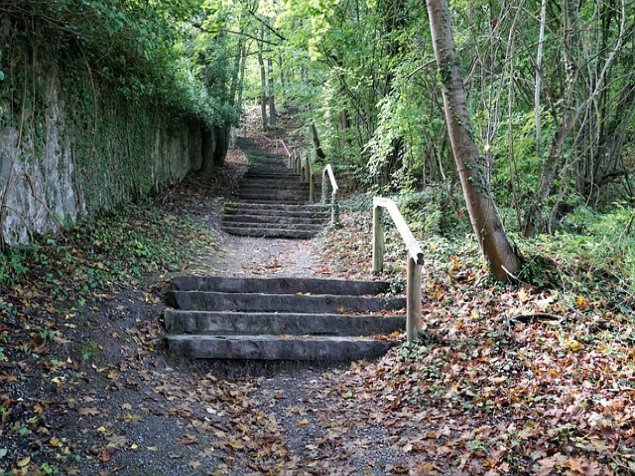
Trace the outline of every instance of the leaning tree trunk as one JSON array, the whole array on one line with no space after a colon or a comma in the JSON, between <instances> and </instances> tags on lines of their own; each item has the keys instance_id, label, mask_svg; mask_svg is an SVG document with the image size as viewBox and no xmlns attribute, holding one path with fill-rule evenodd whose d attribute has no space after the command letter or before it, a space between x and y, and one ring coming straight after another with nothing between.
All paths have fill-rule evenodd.
<instances>
[{"instance_id":1,"label":"leaning tree trunk","mask_svg":"<svg viewBox=\"0 0 635 476\"><path fill-rule=\"evenodd\" d=\"M451 25L450 14L446 0L427 0L427 6L435 56L443 85L443 95L446 120L453 153L471 223L485 256L489 263L492 275L498 280L509 280L511 274L519 273L520 259L512 248L503 229L485 179L483 160L473 139L470 120L466 105L466 98L457 58Z\"/></svg>"}]
</instances>

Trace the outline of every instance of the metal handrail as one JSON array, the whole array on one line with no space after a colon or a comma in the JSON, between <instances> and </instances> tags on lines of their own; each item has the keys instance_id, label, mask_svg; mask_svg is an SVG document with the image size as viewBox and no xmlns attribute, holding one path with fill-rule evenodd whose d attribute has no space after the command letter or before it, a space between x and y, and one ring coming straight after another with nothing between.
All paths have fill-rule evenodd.
<instances>
[{"instance_id":1,"label":"metal handrail","mask_svg":"<svg viewBox=\"0 0 635 476\"><path fill-rule=\"evenodd\" d=\"M424 263L423 252L418 242L414 237L411 231L393 200L380 197L373 197L373 273L380 273L383 269L383 265L385 246L385 242L382 218L384 208L388 211L408 251L407 266L407 297L406 302L407 326L407 342L413 342L422 328L421 315L421 300L422 268Z\"/></svg>"},{"instance_id":2,"label":"metal handrail","mask_svg":"<svg viewBox=\"0 0 635 476\"><path fill-rule=\"evenodd\" d=\"M323 170L322 175L322 186L321 203L326 204L326 200L329 183L331 188L331 225L336 226L339 222L339 205L337 199L337 193L339 189L331 165L327 164ZM326 180L326 176L328 176L328 181Z\"/></svg>"}]
</instances>

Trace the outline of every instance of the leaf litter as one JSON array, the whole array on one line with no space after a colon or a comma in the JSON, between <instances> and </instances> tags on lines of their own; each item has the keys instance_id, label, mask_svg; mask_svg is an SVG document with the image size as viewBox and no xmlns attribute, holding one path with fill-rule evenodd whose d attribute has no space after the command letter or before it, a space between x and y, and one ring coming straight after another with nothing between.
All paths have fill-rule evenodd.
<instances>
[{"instance_id":1,"label":"leaf litter","mask_svg":"<svg viewBox=\"0 0 635 476\"><path fill-rule=\"evenodd\" d=\"M0 332L0 470L13 475L40 474L326 474L551 474L584 475L629 474L635 471L634 342L633 315L610 303L606 293L584 293L535 286L505 287L488 282L474 243L455 248L433 238L423 241L429 253L424 282L424 331L417 345L400 344L379 360L331 368L274 369L265 376L240 375L225 379L210 365L165 357L160 326L161 289L170 272L185 265L197 270L223 248L229 254L246 242L217 233L220 202L213 199L227 182L213 186L194 180L172 190L164 202L126 211L124 221L139 233L136 240L147 247L169 227L172 236L162 247L169 260L154 259L141 245L132 250L147 263L139 271L107 257L108 247L122 244L119 236L61 238L47 245L46 260L30 255L24 260L28 269L2 288ZM316 275L370 279L369 213L364 210L343 213L344 226L310 243L266 242L259 262L236 263L235 273L305 273L308 263L293 261L290 256L321 257L311 268ZM389 244L385 277L395 282L395 293L402 289L404 253ZM512 319L542 313L562 317L556 324L542 319ZM184 253L173 244L192 243L193 247ZM148 218L157 225L146 236ZM302 253L288 253L299 246Z\"/></svg>"}]
</instances>

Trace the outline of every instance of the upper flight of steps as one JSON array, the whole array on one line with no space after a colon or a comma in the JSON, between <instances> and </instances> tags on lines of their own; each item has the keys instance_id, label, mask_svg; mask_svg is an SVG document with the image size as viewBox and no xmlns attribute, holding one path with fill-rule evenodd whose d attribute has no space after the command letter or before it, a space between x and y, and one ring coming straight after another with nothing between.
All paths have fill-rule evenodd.
<instances>
[{"instance_id":1,"label":"upper flight of steps","mask_svg":"<svg viewBox=\"0 0 635 476\"><path fill-rule=\"evenodd\" d=\"M224 203L222 230L230 234L256 237L308 239L312 237L322 230L329 216L329 206L309 203L309 184L301 182L301 177L286 166L281 156L268 154L247 138L238 138L236 145L244 151L249 163L249 168L239 183L236 201Z\"/></svg>"},{"instance_id":2,"label":"upper flight of steps","mask_svg":"<svg viewBox=\"0 0 635 476\"><path fill-rule=\"evenodd\" d=\"M389 283L324 279L282 278L239 278L182 276L174 279L166 298L169 307L164 314L164 324L169 351L191 359L323 361L346 361L382 356L395 342L385 336L405 328L405 316L394 312L405 308L405 299L400 297L388 297L383 294L389 289Z\"/></svg>"}]
</instances>

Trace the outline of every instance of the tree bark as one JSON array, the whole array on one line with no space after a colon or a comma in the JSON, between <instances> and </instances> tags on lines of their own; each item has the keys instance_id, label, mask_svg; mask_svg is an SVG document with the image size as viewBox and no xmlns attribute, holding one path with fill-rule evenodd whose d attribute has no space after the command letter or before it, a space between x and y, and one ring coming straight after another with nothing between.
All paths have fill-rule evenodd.
<instances>
[{"instance_id":1,"label":"tree bark","mask_svg":"<svg viewBox=\"0 0 635 476\"><path fill-rule=\"evenodd\" d=\"M317 129L314 122L311 120L309 124L309 127L313 144L315 149L316 157L317 158L322 160L326 158L321 145L318 134Z\"/></svg>"},{"instance_id":2,"label":"tree bark","mask_svg":"<svg viewBox=\"0 0 635 476\"><path fill-rule=\"evenodd\" d=\"M534 97L535 131L536 149L538 157L541 157L542 153L541 140L541 92L542 74L543 52L545 37L546 11L547 7L547 0L541 0L540 26L539 33L539 40L536 58L536 71Z\"/></svg>"},{"instance_id":3,"label":"tree bark","mask_svg":"<svg viewBox=\"0 0 635 476\"><path fill-rule=\"evenodd\" d=\"M511 275L516 275L520 268L520 259L511 246L503 229L485 179L485 167L473 138L471 124L466 105L466 98L454 43L450 14L446 0L427 0L427 6L431 33L435 55L443 86L443 95L445 115L454 158L472 226L495 279L503 281L509 280Z\"/></svg>"},{"instance_id":4,"label":"tree bark","mask_svg":"<svg viewBox=\"0 0 635 476\"><path fill-rule=\"evenodd\" d=\"M202 161L199 173L205 177L210 177L213 175L215 166L215 158L217 146L217 140L216 129L203 126L201 129L201 149Z\"/></svg>"},{"instance_id":5,"label":"tree bark","mask_svg":"<svg viewBox=\"0 0 635 476\"><path fill-rule=\"evenodd\" d=\"M276 125L277 117L275 104L274 87L273 62L270 56L267 60L268 74L269 98L269 106L270 126L275 127Z\"/></svg>"},{"instance_id":6,"label":"tree bark","mask_svg":"<svg viewBox=\"0 0 635 476\"><path fill-rule=\"evenodd\" d=\"M242 59L244 55L244 40L241 38L238 42L236 55L234 61L234 66L232 72L230 87L230 95L229 93L231 104L232 106L236 106L236 100L237 92L239 85L239 78Z\"/></svg>"},{"instance_id":7,"label":"tree bark","mask_svg":"<svg viewBox=\"0 0 635 476\"><path fill-rule=\"evenodd\" d=\"M266 75L263 57L263 44L260 40L258 47L258 61L260 69L261 91L261 107L262 129L267 131L268 127L267 121L266 100L267 100L266 93ZM261 35L264 36L264 30Z\"/></svg>"},{"instance_id":8,"label":"tree bark","mask_svg":"<svg viewBox=\"0 0 635 476\"><path fill-rule=\"evenodd\" d=\"M543 167L538 188L526 212L522 232L525 237L533 236L537 229L545 228L539 223L542 208L546 199L551 193L555 180L558 167L566 141L578 118L581 110L577 100L575 85L579 70L577 62L577 57L581 48L578 27L578 21L579 13L577 0L565 0L563 27L565 34L565 42L563 54L565 62L566 90L562 103L563 115L561 123L552 141L550 152Z\"/></svg>"},{"instance_id":9,"label":"tree bark","mask_svg":"<svg viewBox=\"0 0 635 476\"><path fill-rule=\"evenodd\" d=\"M236 104L240 111L242 111L242 106L244 86L244 78L247 59L250 53L249 43L245 49L245 53L241 61L240 67L240 71L238 83L237 99Z\"/></svg>"}]
</instances>

